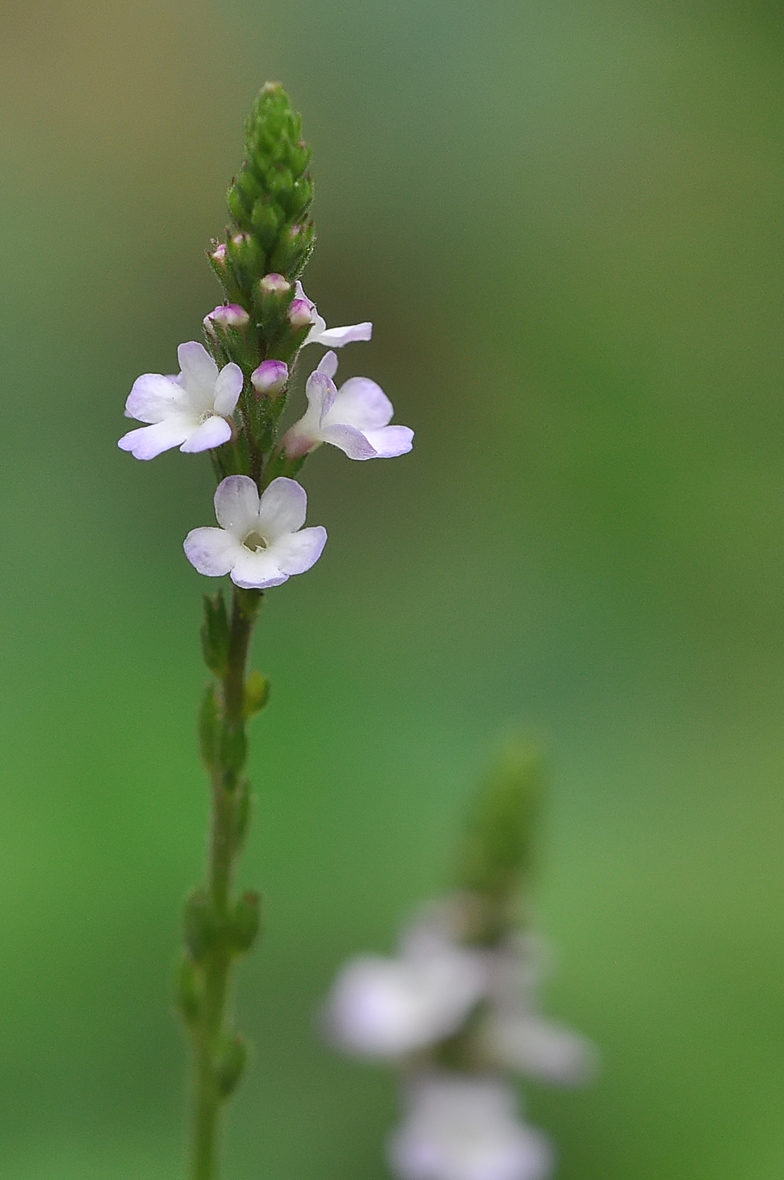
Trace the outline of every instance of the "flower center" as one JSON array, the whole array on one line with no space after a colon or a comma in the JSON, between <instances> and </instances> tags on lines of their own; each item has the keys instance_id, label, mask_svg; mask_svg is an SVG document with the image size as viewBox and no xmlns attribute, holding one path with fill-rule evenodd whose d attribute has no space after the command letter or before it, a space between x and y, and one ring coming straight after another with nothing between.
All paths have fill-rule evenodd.
<instances>
[{"instance_id":1,"label":"flower center","mask_svg":"<svg viewBox=\"0 0 784 1180\"><path fill-rule=\"evenodd\" d=\"M243 540L242 544L252 552L258 552L267 548L268 544L267 540L258 532L254 530L247 534Z\"/></svg>"}]
</instances>

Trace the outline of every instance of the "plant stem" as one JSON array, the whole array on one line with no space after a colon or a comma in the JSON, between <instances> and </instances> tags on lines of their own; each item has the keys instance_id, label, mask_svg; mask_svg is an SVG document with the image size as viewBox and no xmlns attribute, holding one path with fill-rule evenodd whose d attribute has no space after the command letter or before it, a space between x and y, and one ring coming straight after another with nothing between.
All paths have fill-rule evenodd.
<instances>
[{"instance_id":1,"label":"plant stem","mask_svg":"<svg viewBox=\"0 0 784 1180\"><path fill-rule=\"evenodd\" d=\"M205 906L213 936L197 966L198 1009L191 1023L194 1051L195 1084L193 1126L193 1180L219 1180L219 1140L222 1109L231 1087L221 1074L221 1058L235 1042L230 1025L231 968L238 954L230 939L233 908L232 879L245 827L243 811L247 808L247 783L240 777L245 755L245 692L247 659L262 593L235 587L233 593L227 667L220 681L220 724L215 761L212 768L212 810Z\"/></svg>"}]
</instances>

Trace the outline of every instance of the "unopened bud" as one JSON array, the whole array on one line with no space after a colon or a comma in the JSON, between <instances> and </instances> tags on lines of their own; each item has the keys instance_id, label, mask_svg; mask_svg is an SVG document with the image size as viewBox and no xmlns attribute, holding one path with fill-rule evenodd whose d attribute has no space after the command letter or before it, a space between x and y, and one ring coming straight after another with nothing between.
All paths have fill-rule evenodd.
<instances>
[{"instance_id":1,"label":"unopened bud","mask_svg":"<svg viewBox=\"0 0 784 1180\"><path fill-rule=\"evenodd\" d=\"M227 252L225 243L219 243L211 255L212 260L219 265L225 263Z\"/></svg>"},{"instance_id":2,"label":"unopened bud","mask_svg":"<svg viewBox=\"0 0 784 1180\"><path fill-rule=\"evenodd\" d=\"M269 359L262 362L251 374L251 381L257 393L275 396L283 390L288 380L289 373L287 365L283 361Z\"/></svg>"},{"instance_id":3,"label":"unopened bud","mask_svg":"<svg viewBox=\"0 0 784 1180\"><path fill-rule=\"evenodd\" d=\"M248 324L250 318L247 312L240 304L219 305L205 317L204 324L209 329L210 323L224 327L242 328Z\"/></svg>"},{"instance_id":4,"label":"unopened bud","mask_svg":"<svg viewBox=\"0 0 784 1180\"><path fill-rule=\"evenodd\" d=\"M247 1065L248 1051L247 1046L243 1040L238 1037L233 1039L225 1041L215 1061L214 1070L215 1080L217 1088L222 1097L228 1097L236 1087Z\"/></svg>"},{"instance_id":5,"label":"unopened bud","mask_svg":"<svg viewBox=\"0 0 784 1180\"><path fill-rule=\"evenodd\" d=\"M260 287L263 292L273 294L287 294L291 289L291 284L281 274L275 273L271 273L264 276L260 281Z\"/></svg>"},{"instance_id":6,"label":"unopened bud","mask_svg":"<svg viewBox=\"0 0 784 1180\"><path fill-rule=\"evenodd\" d=\"M307 300L299 299L295 299L292 303L289 309L289 319L290 323L293 328L302 328L313 323L313 317L310 304Z\"/></svg>"},{"instance_id":7,"label":"unopened bud","mask_svg":"<svg viewBox=\"0 0 784 1180\"><path fill-rule=\"evenodd\" d=\"M238 954L244 954L250 949L255 941L261 927L261 903L260 894L253 892L245 892L237 902L230 920L229 935L233 949Z\"/></svg>"}]
</instances>

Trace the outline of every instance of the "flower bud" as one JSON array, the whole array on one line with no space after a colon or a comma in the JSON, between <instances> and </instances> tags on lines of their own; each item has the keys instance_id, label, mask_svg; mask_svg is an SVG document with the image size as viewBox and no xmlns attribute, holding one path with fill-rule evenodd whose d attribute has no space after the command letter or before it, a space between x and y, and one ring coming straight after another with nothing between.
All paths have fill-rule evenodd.
<instances>
[{"instance_id":1,"label":"flower bud","mask_svg":"<svg viewBox=\"0 0 784 1180\"><path fill-rule=\"evenodd\" d=\"M266 294L287 294L291 289L291 285L282 275L275 273L271 273L264 276L260 281L259 285L262 291Z\"/></svg>"},{"instance_id":2,"label":"flower bud","mask_svg":"<svg viewBox=\"0 0 784 1180\"><path fill-rule=\"evenodd\" d=\"M215 1081L218 1091L223 1098L228 1097L236 1087L247 1065L248 1051L247 1046L241 1038L237 1037L231 1039L226 1039L216 1059L214 1067L215 1073Z\"/></svg>"},{"instance_id":3,"label":"flower bud","mask_svg":"<svg viewBox=\"0 0 784 1180\"><path fill-rule=\"evenodd\" d=\"M287 365L282 361L270 359L262 362L251 374L251 381L257 393L275 396L283 390L288 380L289 373Z\"/></svg>"},{"instance_id":4,"label":"flower bud","mask_svg":"<svg viewBox=\"0 0 784 1180\"><path fill-rule=\"evenodd\" d=\"M296 329L303 328L313 323L313 317L310 303L306 300L302 299L295 299L292 303L289 309L289 320L292 327Z\"/></svg>"},{"instance_id":5,"label":"flower bud","mask_svg":"<svg viewBox=\"0 0 784 1180\"><path fill-rule=\"evenodd\" d=\"M219 265L225 263L227 252L225 243L219 243L211 254L210 256L215 263Z\"/></svg>"},{"instance_id":6,"label":"flower bud","mask_svg":"<svg viewBox=\"0 0 784 1180\"><path fill-rule=\"evenodd\" d=\"M225 327L242 328L248 324L250 318L246 310L240 304L232 303L225 305L220 305L207 315L204 321L205 326L209 331L210 323Z\"/></svg>"}]
</instances>

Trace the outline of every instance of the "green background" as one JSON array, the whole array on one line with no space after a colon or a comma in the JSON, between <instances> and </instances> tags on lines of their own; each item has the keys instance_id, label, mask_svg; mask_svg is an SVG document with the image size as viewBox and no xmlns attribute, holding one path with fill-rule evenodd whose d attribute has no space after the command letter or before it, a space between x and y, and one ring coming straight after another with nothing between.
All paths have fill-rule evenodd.
<instances>
[{"instance_id":1,"label":"green background","mask_svg":"<svg viewBox=\"0 0 784 1180\"><path fill-rule=\"evenodd\" d=\"M561 1180L778 1180L784 1169L784 1073L782 800L784 639L784 228L784 22L779 5L758 0L269 0L79 0L74 4L5 0L0 55L0 386L2 390L0 731L0 1177L4 1180L172 1180L180 1175L184 1049L167 1001L181 898L201 873L207 792L193 743L194 714L203 679L196 642L202 582L179 548L188 529L212 522L209 463L173 452L146 466L116 450L125 395L140 371L172 371L177 342L194 337L219 294L202 252L224 225L223 191L240 157L242 118L265 78L284 80L314 142L319 243L306 286L331 325L374 319L374 341L345 350L342 370L375 376L418 436L414 454L393 463L354 464L326 447L305 468L311 522L327 525L331 541L315 570L268 595L255 652L273 681L273 704L255 725L252 764L259 805L243 878L267 893L269 934L242 971L239 1022L256 1043L255 1066L233 1109L226 1180L383 1177L382 1137L396 1116L393 1083L383 1071L336 1058L318 1043L313 1013L345 955L391 948L396 925L419 900L441 889L465 802L500 730L519 722L548 745L551 783L538 898L539 923L560 949L547 1007L599 1042L605 1067L597 1084L577 1093L527 1088L530 1116L559 1142Z\"/></svg>"}]
</instances>

